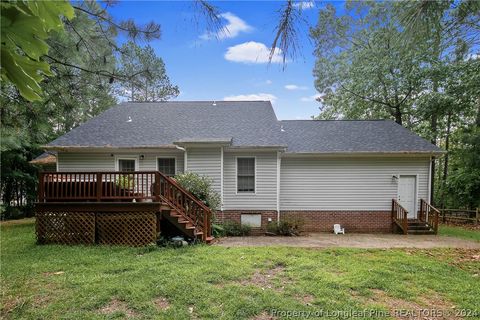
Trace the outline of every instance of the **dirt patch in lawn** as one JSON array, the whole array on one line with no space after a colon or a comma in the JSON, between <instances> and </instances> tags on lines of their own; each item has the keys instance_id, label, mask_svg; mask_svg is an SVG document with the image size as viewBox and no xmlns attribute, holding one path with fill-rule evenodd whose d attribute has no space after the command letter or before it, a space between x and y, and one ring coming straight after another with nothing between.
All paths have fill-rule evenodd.
<instances>
[{"instance_id":1,"label":"dirt patch in lawn","mask_svg":"<svg viewBox=\"0 0 480 320\"><path fill-rule=\"evenodd\" d=\"M254 320L276 320L277 318L271 315L268 312L264 311L263 312L249 319Z\"/></svg>"},{"instance_id":2,"label":"dirt patch in lawn","mask_svg":"<svg viewBox=\"0 0 480 320\"><path fill-rule=\"evenodd\" d=\"M389 296L383 290L375 289L371 289L372 296L366 298L355 295L356 298L367 304L379 304L385 306L389 311L392 317L396 319L429 319L441 320L462 319L461 317L456 317L454 311L455 305L435 292L433 292L427 295L420 297L420 302L410 301Z\"/></svg>"},{"instance_id":3,"label":"dirt patch in lawn","mask_svg":"<svg viewBox=\"0 0 480 320\"><path fill-rule=\"evenodd\" d=\"M256 269L253 275L248 279L240 281L241 285L253 285L259 287L263 289L272 289L279 292L283 291L285 285L291 281L284 275L285 266L281 265L276 265L271 268L265 269L267 270ZM274 286L274 279L279 277L281 286Z\"/></svg>"},{"instance_id":4,"label":"dirt patch in lawn","mask_svg":"<svg viewBox=\"0 0 480 320\"><path fill-rule=\"evenodd\" d=\"M102 314L109 315L113 314L117 312L121 312L125 314L128 318L135 317L138 315L135 311L129 308L126 302L116 299L112 299L108 304L101 308L98 312Z\"/></svg>"},{"instance_id":5,"label":"dirt patch in lawn","mask_svg":"<svg viewBox=\"0 0 480 320\"><path fill-rule=\"evenodd\" d=\"M453 248L448 249L440 250L419 250L421 249L413 250L406 250L406 254L413 255L422 255L427 256L440 261L445 262L452 266L462 269L473 274L474 278L480 276L480 249L473 249Z\"/></svg>"},{"instance_id":6,"label":"dirt patch in lawn","mask_svg":"<svg viewBox=\"0 0 480 320\"><path fill-rule=\"evenodd\" d=\"M170 308L170 302L164 297L159 297L154 300L154 304L158 310L164 311Z\"/></svg>"}]
</instances>

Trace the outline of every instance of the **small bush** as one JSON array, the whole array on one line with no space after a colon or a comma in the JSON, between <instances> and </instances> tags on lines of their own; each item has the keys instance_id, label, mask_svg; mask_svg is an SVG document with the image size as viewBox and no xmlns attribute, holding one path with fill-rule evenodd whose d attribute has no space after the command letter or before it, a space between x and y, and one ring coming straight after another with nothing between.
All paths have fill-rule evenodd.
<instances>
[{"instance_id":1,"label":"small bush","mask_svg":"<svg viewBox=\"0 0 480 320\"><path fill-rule=\"evenodd\" d=\"M276 222L270 222L267 226L267 232L272 233L276 235L287 236L297 236L301 233L304 223L303 219L296 217L286 217L281 219L278 223Z\"/></svg>"},{"instance_id":2,"label":"small bush","mask_svg":"<svg viewBox=\"0 0 480 320\"><path fill-rule=\"evenodd\" d=\"M243 225L237 222L233 221L227 221L221 225L223 230L221 235L219 236L247 236L250 234L251 230L251 226L247 225Z\"/></svg>"},{"instance_id":3,"label":"small bush","mask_svg":"<svg viewBox=\"0 0 480 320\"><path fill-rule=\"evenodd\" d=\"M219 194L214 190L212 186L213 180L209 177L200 175L196 173L191 172L188 172L175 176L175 180L184 188L190 192L199 199L203 201L213 212L219 209L221 200Z\"/></svg>"}]
</instances>

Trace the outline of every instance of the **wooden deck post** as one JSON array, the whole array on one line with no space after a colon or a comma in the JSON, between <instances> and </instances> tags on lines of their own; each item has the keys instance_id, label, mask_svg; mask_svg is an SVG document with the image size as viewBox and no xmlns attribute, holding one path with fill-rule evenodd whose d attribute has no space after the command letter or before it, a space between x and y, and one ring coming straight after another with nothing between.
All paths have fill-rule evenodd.
<instances>
[{"instance_id":1,"label":"wooden deck post","mask_svg":"<svg viewBox=\"0 0 480 320\"><path fill-rule=\"evenodd\" d=\"M97 193L97 202L99 202L101 201L102 193L102 175L101 173L97 173L96 177Z\"/></svg>"},{"instance_id":2,"label":"wooden deck post","mask_svg":"<svg viewBox=\"0 0 480 320\"><path fill-rule=\"evenodd\" d=\"M39 181L37 193L38 193L38 202L44 202L44 190L45 184L44 177L44 173L40 172L39 175Z\"/></svg>"}]
</instances>

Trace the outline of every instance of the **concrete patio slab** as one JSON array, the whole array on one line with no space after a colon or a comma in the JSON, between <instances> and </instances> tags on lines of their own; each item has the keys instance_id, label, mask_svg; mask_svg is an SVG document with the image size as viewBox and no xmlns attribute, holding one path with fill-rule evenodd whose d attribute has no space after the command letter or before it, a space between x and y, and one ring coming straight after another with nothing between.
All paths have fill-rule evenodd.
<instances>
[{"instance_id":1,"label":"concrete patio slab","mask_svg":"<svg viewBox=\"0 0 480 320\"><path fill-rule=\"evenodd\" d=\"M388 234L353 234L337 235L326 233L312 233L304 236L294 237L275 237L259 236L237 237L228 237L222 238L216 241L215 245L230 247L280 246L311 248L346 247L349 248L377 248L381 249L392 248L421 248L425 249L432 248L449 248L480 249L480 242L452 237L429 235L410 235Z\"/></svg>"}]
</instances>

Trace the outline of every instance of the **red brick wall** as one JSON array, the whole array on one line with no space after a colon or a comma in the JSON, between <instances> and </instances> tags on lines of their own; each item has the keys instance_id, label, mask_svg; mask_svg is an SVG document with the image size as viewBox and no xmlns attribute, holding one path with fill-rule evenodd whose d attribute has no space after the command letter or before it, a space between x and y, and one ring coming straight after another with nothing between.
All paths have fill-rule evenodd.
<instances>
[{"instance_id":1,"label":"red brick wall","mask_svg":"<svg viewBox=\"0 0 480 320\"><path fill-rule=\"evenodd\" d=\"M392 232L392 228L391 213L388 211L281 211L281 217L293 215L296 217L301 217L304 222L304 231L311 232L332 232L334 224L338 223L344 228L346 232L373 233L388 233Z\"/></svg>"},{"instance_id":2,"label":"red brick wall","mask_svg":"<svg viewBox=\"0 0 480 320\"><path fill-rule=\"evenodd\" d=\"M333 224L338 223L344 227L346 232L371 233L388 233L392 232L391 212L387 211L281 211L281 218L291 216L300 217L304 223L303 231L308 232L333 232ZM262 228L252 228L252 234L262 234L265 230L269 217L273 221L277 221L277 211L247 210L229 210L215 213L217 220L221 223L225 221L235 221L240 223L241 219L241 214L249 213L262 214Z\"/></svg>"}]
</instances>

